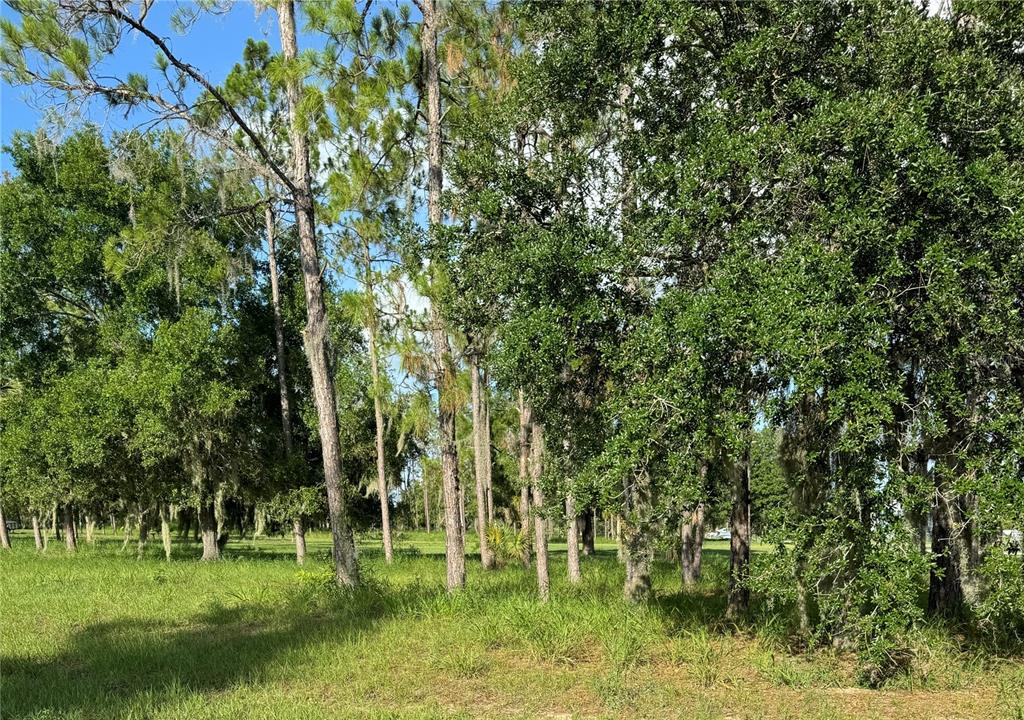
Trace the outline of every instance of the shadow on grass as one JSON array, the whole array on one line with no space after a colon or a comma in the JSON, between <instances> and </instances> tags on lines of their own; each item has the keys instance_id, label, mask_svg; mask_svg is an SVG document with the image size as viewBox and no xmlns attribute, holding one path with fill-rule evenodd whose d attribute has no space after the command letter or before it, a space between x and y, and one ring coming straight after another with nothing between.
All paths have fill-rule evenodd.
<instances>
[{"instance_id":1,"label":"shadow on grass","mask_svg":"<svg viewBox=\"0 0 1024 720\"><path fill-rule=\"evenodd\" d=\"M43 658L3 657L2 698L3 718L72 717L147 717L163 709L241 685L273 681L276 659L330 637L342 643L354 643L388 617L399 616L440 594L442 589L420 586L393 590L372 585L353 592L306 588L283 603L246 602L232 607L219 606L181 621L129 620L92 623L75 633L59 654ZM311 593L315 594L314 610L309 607Z\"/></svg>"},{"instance_id":2,"label":"shadow on grass","mask_svg":"<svg viewBox=\"0 0 1024 720\"><path fill-rule=\"evenodd\" d=\"M702 580L692 587L681 587L679 565L672 563L657 563L655 568L656 585L661 588L675 588L674 592L659 592L649 604L662 618L667 633L673 635L694 630L700 627L724 629L727 600L725 589L728 576L729 560L729 550L704 548L702 555Z\"/></svg>"}]
</instances>

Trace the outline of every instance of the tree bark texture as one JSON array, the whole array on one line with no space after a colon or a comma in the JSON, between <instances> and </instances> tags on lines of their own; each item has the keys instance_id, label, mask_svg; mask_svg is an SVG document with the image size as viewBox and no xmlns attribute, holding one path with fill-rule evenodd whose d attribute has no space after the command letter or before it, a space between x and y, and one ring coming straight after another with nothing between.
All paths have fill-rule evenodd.
<instances>
[{"instance_id":1,"label":"tree bark texture","mask_svg":"<svg viewBox=\"0 0 1024 720\"><path fill-rule=\"evenodd\" d=\"M215 561L221 558L220 546L218 542L216 513L213 499L209 497L201 501L197 509L199 527L203 548L202 561Z\"/></svg>"},{"instance_id":2,"label":"tree bark texture","mask_svg":"<svg viewBox=\"0 0 1024 720\"><path fill-rule=\"evenodd\" d=\"M297 565L303 565L305 560L307 550L305 532L305 524L301 515L296 515L292 520Z\"/></svg>"},{"instance_id":3,"label":"tree bark texture","mask_svg":"<svg viewBox=\"0 0 1024 720\"><path fill-rule=\"evenodd\" d=\"M36 551L41 551L45 550L45 546L38 515L37 513L33 513L32 516L33 533L35 544Z\"/></svg>"},{"instance_id":4,"label":"tree bark texture","mask_svg":"<svg viewBox=\"0 0 1024 720\"><path fill-rule=\"evenodd\" d=\"M168 562L171 560L173 548L172 543L170 519L170 509L166 503L160 503L159 507L159 511L161 530L161 537L165 558Z\"/></svg>"},{"instance_id":5,"label":"tree bark texture","mask_svg":"<svg viewBox=\"0 0 1024 720\"><path fill-rule=\"evenodd\" d=\"M750 507L750 452L748 446L741 460L733 464L732 507L730 519L730 571L728 587L727 617L734 618L746 613L749 609L750 593L748 585L750 558L751 524Z\"/></svg>"},{"instance_id":6,"label":"tree bark texture","mask_svg":"<svg viewBox=\"0 0 1024 720\"><path fill-rule=\"evenodd\" d=\"M74 509L70 504L63 505L63 531L67 552L75 552L77 549L77 532L75 524Z\"/></svg>"},{"instance_id":7,"label":"tree bark texture","mask_svg":"<svg viewBox=\"0 0 1024 720\"><path fill-rule=\"evenodd\" d=\"M954 617L962 610L965 598L963 585L967 552L962 530L963 522L959 500L948 488L941 486L937 488L933 508L932 545L933 564L930 572L928 600L928 609L931 614Z\"/></svg>"},{"instance_id":8,"label":"tree bark texture","mask_svg":"<svg viewBox=\"0 0 1024 720\"><path fill-rule=\"evenodd\" d=\"M682 581L683 585L688 587L696 584L701 579L702 557L702 545L704 534L704 503L700 502L688 515L682 526L682 531L680 558Z\"/></svg>"}]
</instances>

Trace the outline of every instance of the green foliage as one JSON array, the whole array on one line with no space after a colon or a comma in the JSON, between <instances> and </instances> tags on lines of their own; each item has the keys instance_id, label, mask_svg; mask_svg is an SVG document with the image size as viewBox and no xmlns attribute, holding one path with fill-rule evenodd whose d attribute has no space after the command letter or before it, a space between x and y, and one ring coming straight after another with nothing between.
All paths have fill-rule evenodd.
<instances>
[{"instance_id":1,"label":"green foliage","mask_svg":"<svg viewBox=\"0 0 1024 720\"><path fill-rule=\"evenodd\" d=\"M512 562L520 561L522 557L524 548L529 541L526 533L521 530L499 523L491 523L487 525L486 532L489 546L498 561L502 565Z\"/></svg>"}]
</instances>

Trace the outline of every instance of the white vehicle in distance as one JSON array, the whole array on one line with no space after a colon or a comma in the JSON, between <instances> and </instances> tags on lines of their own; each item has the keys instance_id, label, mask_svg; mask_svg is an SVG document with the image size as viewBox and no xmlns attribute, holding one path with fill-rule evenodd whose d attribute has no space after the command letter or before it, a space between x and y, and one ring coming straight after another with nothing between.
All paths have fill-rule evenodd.
<instances>
[{"instance_id":1,"label":"white vehicle in distance","mask_svg":"<svg viewBox=\"0 0 1024 720\"><path fill-rule=\"evenodd\" d=\"M731 540L731 532L727 527L723 527L710 532L705 535L705 539L710 540Z\"/></svg>"}]
</instances>

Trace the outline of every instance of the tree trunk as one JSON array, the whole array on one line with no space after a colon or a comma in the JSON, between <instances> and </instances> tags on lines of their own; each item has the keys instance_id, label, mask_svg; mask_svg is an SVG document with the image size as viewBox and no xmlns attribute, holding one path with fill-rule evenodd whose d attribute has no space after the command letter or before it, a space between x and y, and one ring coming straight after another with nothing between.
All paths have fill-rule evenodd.
<instances>
[{"instance_id":1,"label":"tree trunk","mask_svg":"<svg viewBox=\"0 0 1024 720\"><path fill-rule=\"evenodd\" d=\"M596 510L592 509L587 509L582 516L582 526L581 530L583 550L583 556L593 556L595 553L595 538L596 516Z\"/></svg>"},{"instance_id":2,"label":"tree trunk","mask_svg":"<svg viewBox=\"0 0 1024 720\"><path fill-rule=\"evenodd\" d=\"M2 506L0 506L0 548L7 549L11 549L11 543L9 533L6 522L6 519L3 512Z\"/></svg>"},{"instance_id":3,"label":"tree trunk","mask_svg":"<svg viewBox=\"0 0 1024 720\"><path fill-rule=\"evenodd\" d=\"M531 409L525 402L523 391L520 389L518 394L519 412L519 427L518 446L519 452L520 514L520 531L523 536L522 551L522 562L525 567L529 567L531 560L531 547L529 526L530 512L530 493L529 458L530 454L529 431L531 420Z\"/></svg>"},{"instance_id":4,"label":"tree trunk","mask_svg":"<svg viewBox=\"0 0 1024 720\"><path fill-rule=\"evenodd\" d=\"M460 518L460 491L456 442L455 409L452 404L453 364L448 337L435 298L430 302L431 330L435 360L435 379L438 398L441 467L445 506L447 584L449 591L465 587L464 527ZM420 37L426 96L428 189L427 197L428 223L431 233L440 227L443 221L441 204L443 185L440 82L437 50L440 9L436 0L421 0L422 21Z\"/></svg>"},{"instance_id":5,"label":"tree trunk","mask_svg":"<svg viewBox=\"0 0 1024 720\"><path fill-rule=\"evenodd\" d=\"M213 561L220 560L221 556L220 546L218 542L216 513L213 500L209 498L200 502L198 509L198 524L201 535L203 548L202 561Z\"/></svg>"},{"instance_id":6,"label":"tree trunk","mask_svg":"<svg viewBox=\"0 0 1024 720\"><path fill-rule=\"evenodd\" d=\"M90 515L85 515L85 522L86 542L90 545L95 544L95 538L94 536L96 524L94 518Z\"/></svg>"},{"instance_id":7,"label":"tree trunk","mask_svg":"<svg viewBox=\"0 0 1024 720\"><path fill-rule=\"evenodd\" d=\"M33 512L32 517L33 532L36 550L41 551L45 550L45 545L41 530L38 514Z\"/></svg>"},{"instance_id":8,"label":"tree trunk","mask_svg":"<svg viewBox=\"0 0 1024 720\"><path fill-rule=\"evenodd\" d=\"M149 522L146 516L148 510L144 510L140 504L138 507L139 527L137 549L137 555L139 558L143 557L146 542L148 542Z\"/></svg>"},{"instance_id":9,"label":"tree trunk","mask_svg":"<svg viewBox=\"0 0 1024 720\"><path fill-rule=\"evenodd\" d=\"M62 538L60 527L58 523L58 505L55 504L51 514L51 531L55 540L59 542Z\"/></svg>"},{"instance_id":10,"label":"tree trunk","mask_svg":"<svg viewBox=\"0 0 1024 720\"><path fill-rule=\"evenodd\" d=\"M268 257L271 288L271 300L274 324L277 369L283 438L286 455L290 457L292 450L292 435L290 419L290 400L287 379L287 357L284 334L283 319L280 300L279 278L276 254L276 226L273 208L269 199L271 192L271 183L267 177L266 186L267 201L265 208L265 222L268 245Z\"/></svg>"},{"instance_id":11,"label":"tree trunk","mask_svg":"<svg viewBox=\"0 0 1024 720\"><path fill-rule=\"evenodd\" d=\"M223 549L223 541L220 539L227 534L227 521L224 497L224 486L219 483L214 494L214 509L216 524L216 535L219 543Z\"/></svg>"},{"instance_id":12,"label":"tree trunk","mask_svg":"<svg viewBox=\"0 0 1024 720\"><path fill-rule=\"evenodd\" d=\"M796 578L796 598L797 610L800 634L805 638L810 636L811 630L811 624L809 608L807 585L805 579L805 564L802 560L798 559L797 563Z\"/></svg>"},{"instance_id":13,"label":"tree trunk","mask_svg":"<svg viewBox=\"0 0 1024 720\"><path fill-rule=\"evenodd\" d=\"M571 492L566 495L565 506L567 521L567 570L569 582L573 584L579 584L581 580L579 541L579 518L577 514L575 502L573 494Z\"/></svg>"},{"instance_id":14,"label":"tree trunk","mask_svg":"<svg viewBox=\"0 0 1024 720\"><path fill-rule=\"evenodd\" d=\"M376 309L374 308L372 317L367 324L373 390L376 445L376 464L385 562L389 564L393 562L393 554L388 487L386 475L384 438L384 420L381 396L382 390L378 365L376 337ZM364 247L366 251L367 275L371 272L368 248ZM370 302L374 302L372 282L368 281Z\"/></svg>"},{"instance_id":15,"label":"tree trunk","mask_svg":"<svg viewBox=\"0 0 1024 720\"><path fill-rule=\"evenodd\" d=\"M305 560L306 552L305 524L302 516L298 515L293 518L293 531L296 553L296 560L298 565L303 565Z\"/></svg>"},{"instance_id":16,"label":"tree trunk","mask_svg":"<svg viewBox=\"0 0 1024 720\"><path fill-rule=\"evenodd\" d=\"M750 516L750 451L749 446L744 450L743 458L733 465L732 509L730 520L730 573L729 577L727 617L736 618L746 613L749 608L750 593L748 584L750 557L750 537L751 533Z\"/></svg>"},{"instance_id":17,"label":"tree trunk","mask_svg":"<svg viewBox=\"0 0 1024 720\"><path fill-rule=\"evenodd\" d=\"M624 553L622 531L621 517L617 514L613 520L613 528L614 538L616 542L616 558L620 563L624 561Z\"/></svg>"},{"instance_id":18,"label":"tree trunk","mask_svg":"<svg viewBox=\"0 0 1024 720\"><path fill-rule=\"evenodd\" d=\"M469 356L469 367L471 380L472 428L474 451L474 462L477 509L477 525L481 562L484 569L489 570L494 568L494 556L490 550L486 531L487 525L486 464L489 460L485 455L485 444L489 449L489 443L484 438L485 426L484 413L482 402L480 371L476 357L472 352Z\"/></svg>"},{"instance_id":19,"label":"tree trunk","mask_svg":"<svg viewBox=\"0 0 1024 720\"><path fill-rule=\"evenodd\" d=\"M653 551L650 533L648 527L653 510L650 480L649 475L645 471L631 477L627 477L624 483L624 511L619 520L620 545L625 563L626 577L624 588L624 597L631 602L640 602L649 599L652 590L651 567L653 560Z\"/></svg>"},{"instance_id":20,"label":"tree trunk","mask_svg":"<svg viewBox=\"0 0 1024 720\"><path fill-rule=\"evenodd\" d=\"M543 467L543 458L544 448L543 427L538 423L531 421L531 466L532 493L534 513L534 539L539 598L543 601L548 601L550 586L548 568L548 544L545 525L545 519L542 514L544 500L540 484Z\"/></svg>"},{"instance_id":21,"label":"tree trunk","mask_svg":"<svg viewBox=\"0 0 1024 720\"><path fill-rule=\"evenodd\" d=\"M126 513L123 525L124 534L124 538L122 546L120 550L123 553L131 542L131 516Z\"/></svg>"},{"instance_id":22,"label":"tree trunk","mask_svg":"<svg viewBox=\"0 0 1024 720\"><path fill-rule=\"evenodd\" d=\"M63 529L66 547L68 552L75 552L77 549L77 535L75 526L74 513L73 509L71 505L64 505L63 510Z\"/></svg>"},{"instance_id":23,"label":"tree trunk","mask_svg":"<svg viewBox=\"0 0 1024 720\"><path fill-rule=\"evenodd\" d=\"M683 585L688 587L696 584L701 579L702 555L702 545L704 533L704 503L700 502L689 514L682 526L682 538L680 556L681 573Z\"/></svg>"},{"instance_id":24,"label":"tree trunk","mask_svg":"<svg viewBox=\"0 0 1024 720\"><path fill-rule=\"evenodd\" d=\"M930 613L954 618L962 609L965 598L963 586L964 565L963 560L966 552L960 526L961 522L958 501L949 488L940 485L937 489L933 508L932 541L933 565L930 572L928 607Z\"/></svg>"},{"instance_id":25,"label":"tree trunk","mask_svg":"<svg viewBox=\"0 0 1024 720\"><path fill-rule=\"evenodd\" d=\"M490 392L487 370L482 370L482 384L481 401L483 409L483 422L484 426L483 433L484 440L483 447L485 478L485 488L488 522L493 524L495 515L493 488L491 444Z\"/></svg>"},{"instance_id":26,"label":"tree trunk","mask_svg":"<svg viewBox=\"0 0 1024 720\"><path fill-rule=\"evenodd\" d=\"M161 528L161 535L162 543L166 560L170 561L172 557L172 543L169 508L166 503L159 503L159 512Z\"/></svg>"},{"instance_id":27,"label":"tree trunk","mask_svg":"<svg viewBox=\"0 0 1024 720\"><path fill-rule=\"evenodd\" d=\"M191 528L194 511L190 508L186 508L182 507L179 513L179 531L178 535L180 539L188 540Z\"/></svg>"},{"instance_id":28,"label":"tree trunk","mask_svg":"<svg viewBox=\"0 0 1024 720\"><path fill-rule=\"evenodd\" d=\"M299 116L303 90L299 77L288 73L285 85L289 115L289 135L292 154L292 194L299 239L307 315L304 337L307 357L311 372L314 400L317 411L332 539L335 581L340 586L355 586L360 582L355 545L342 487L341 461L333 379L329 365L327 349L327 321L319 256L315 231L314 203L311 188L308 141ZM293 0L278 0L278 17L283 59L290 65L294 65L297 57L296 29Z\"/></svg>"}]
</instances>

